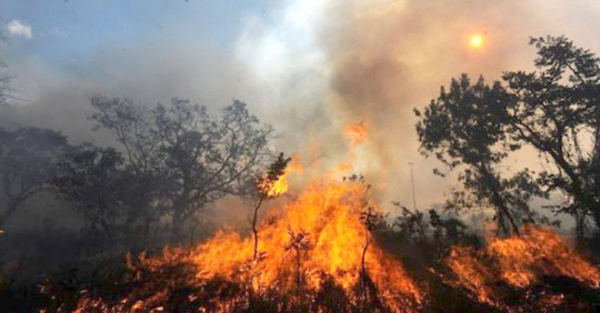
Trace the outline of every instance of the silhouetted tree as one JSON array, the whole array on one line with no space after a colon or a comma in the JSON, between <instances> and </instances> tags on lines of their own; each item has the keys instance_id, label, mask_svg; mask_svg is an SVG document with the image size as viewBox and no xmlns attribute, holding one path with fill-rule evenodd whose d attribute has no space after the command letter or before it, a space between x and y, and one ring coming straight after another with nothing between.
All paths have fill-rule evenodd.
<instances>
[{"instance_id":1,"label":"silhouetted tree","mask_svg":"<svg viewBox=\"0 0 600 313\"><path fill-rule=\"evenodd\" d=\"M20 128L13 131L0 129L0 177L2 196L5 200L0 212L0 226L16 212L24 202L36 194L48 189L50 180L58 173L58 164L68 147L67 139L60 133L52 130L36 128Z\"/></svg>"},{"instance_id":2,"label":"silhouetted tree","mask_svg":"<svg viewBox=\"0 0 600 313\"><path fill-rule=\"evenodd\" d=\"M424 218L424 214L420 211L416 210L414 212L403 206L398 202L392 202L393 205L401 210L401 214L397 216L392 226L398 234L402 240L408 240L415 239L421 243L425 243L428 230L428 225Z\"/></svg>"},{"instance_id":3,"label":"silhouetted tree","mask_svg":"<svg viewBox=\"0 0 600 313\"><path fill-rule=\"evenodd\" d=\"M136 175L134 171L126 165L121 154L113 148L101 148L85 144L69 152L61 165L61 174L52 181L53 185L66 200L73 204L75 210L83 216L89 224L93 232L99 233L106 238L114 240L114 236L132 230L133 223L145 221L148 205L151 200L150 190L146 188L148 180Z\"/></svg>"},{"instance_id":4,"label":"silhouetted tree","mask_svg":"<svg viewBox=\"0 0 600 313\"><path fill-rule=\"evenodd\" d=\"M11 76L3 74L0 74L0 107L6 106L8 104L8 100L10 96L11 86L10 82L11 82L13 78ZM1 59L0 62L0 67L1 69L4 65L4 64Z\"/></svg>"},{"instance_id":5,"label":"silhouetted tree","mask_svg":"<svg viewBox=\"0 0 600 313\"><path fill-rule=\"evenodd\" d=\"M366 309L370 299L371 293L371 281L367 271L367 253L374 239L372 232L381 225L383 224L384 215L373 208L374 207L370 204L371 196L370 192L371 188L371 185L365 182L364 176L354 174L348 177L344 177L344 180L361 184L362 188L363 203L362 203L358 218L364 229L364 240L361 244L361 259L359 276L360 280L360 290L359 288L360 304L362 309Z\"/></svg>"},{"instance_id":6,"label":"silhouetted tree","mask_svg":"<svg viewBox=\"0 0 600 313\"><path fill-rule=\"evenodd\" d=\"M464 169L459 175L459 179L468 190L474 191L480 201L486 200L494 207L496 212L495 216L500 231L505 234L509 234L511 230L518 233L518 226L511 212L509 203L505 195L502 180L494 168L506 155L506 150L501 147L505 141L506 133L504 128L505 122L508 118L506 107L511 100L499 83L494 83L491 87L485 84L482 77L473 85L465 74L459 79L453 79L448 91L442 87L439 97L428 105L423 113L415 109L416 115L421 118L416 126L421 144L420 150L424 155L428 156L433 154L449 168L454 169L462 165ZM509 146L510 150L518 147ZM441 174L440 170L435 173Z\"/></svg>"},{"instance_id":7,"label":"silhouetted tree","mask_svg":"<svg viewBox=\"0 0 600 313\"><path fill-rule=\"evenodd\" d=\"M187 100L173 99L169 105L158 104L152 109L145 108L130 100L97 96L91 99L92 105L97 111L89 117L97 123L97 128L102 128L112 131L123 148L127 162L138 175L151 178L152 183L147 187L155 189L160 196L155 203L156 207L172 218L171 236L173 241L179 240L183 223L207 205L229 194L247 194L249 182L256 176L257 165L263 164L268 154L267 141L272 129L260 123L256 116L250 114L243 102L236 101L222 110L220 116L210 116L205 106L193 105Z\"/></svg>"},{"instance_id":8,"label":"silhouetted tree","mask_svg":"<svg viewBox=\"0 0 600 313\"><path fill-rule=\"evenodd\" d=\"M573 215L578 223L578 237L582 236L586 216L593 216L596 226L600 226L600 59L588 50L577 47L565 37L532 38L530 44L535 45L538 55L534 63L536 70L532 72L517 71L503 73L504 86L499 81L487 86L481 78L476 85L471 85L467 76L463 75L460 80L453 80L449 92L442 90L440 97L431 103L422 114L417 111L417 115L422 117L417 126L422 151L428 154L434 154L452 168L462 164L469 165L460 178L476 195L488 199L496 207L500 228L507 230L502 218L507 218L514 227L518 219L524 221L549 221L527 209L529 200L534 196L547 197L550 192L558 191L570 197L570 203L552 206L556 213L566 212ZM492 169L510 152L519 149L525 145L531 147L539 153L542 162L552 165L537 173L526 170L509 179L502 179Z\"/></svg>"},{"instance_id":9,"label":"silhouetted tree","mask_svg":"<svg viewBox=\"0 0 600 313\"><path fill-rule=\"evenodd\" d=\"M306 252L312 248L312 244L310 240L309 235L305 230L301 229L295 232L292 228L288 228L288 233L290 236L290 241L285 247L286 251L292 250L295 252L296 274L296 307L300 309L301 301L301 294L300 294L302 283L302 269L301 265L302 257L302 253Z\"/></svg>"},{"instance_id":10,"label":"silhouetted tree","mask_svg":"<svg viewBox=\"0 0 600 313\"><path fill-rule=\"evenodd\" d=\"M290 157L286 158L283 153L280 153L277 158L270 164L267 173L264 175L257 178L256 187L258 195L258 200L253 210L252 229L254 241L253 252L253 258L256 259L258 255L258 213L264 201L279 196L281 191L278 190L276 185L280 178L285 172L285 170L291 159Z\"/></svg>"},{"instance_id":11,"label":"silhouetted tree","mask_svg":"<svg viewBox=\"0 0 600 313\"><path fill-rule=\"evenodd\" d=\"M504 73L503 78L507 85L507 90L511 97L510 105L508 109L510 132L516 142L527 144L538 151L544 160L555 166L557 170L546 170L540 173L539 181L549 191L558 190L572 197L573 202L569 205L559 208L559 212L566 212L575 215L590 215L595 219L596 225L600 227L600 60L591 52L575 46L565 37L532 38L530 43L536 47L538 55L534 63L537 70L529 73L521 71Z\"/></svg>"},{"instance_id":12,"label":"silhouetted tree","mask_svg":"<svg viewBox=\"0 0 600 313\"><path fill-rule=\"evenodd\" d=\"M448 219L444 219L433 209L429 211L429 223L433 229L433 235L436 244L438 244L446 242L445 238L452 244L456 244L461 236L462 236L467 227L463 222L456 218L452 217L446 218Z\"/></svg>"}]
</instances>

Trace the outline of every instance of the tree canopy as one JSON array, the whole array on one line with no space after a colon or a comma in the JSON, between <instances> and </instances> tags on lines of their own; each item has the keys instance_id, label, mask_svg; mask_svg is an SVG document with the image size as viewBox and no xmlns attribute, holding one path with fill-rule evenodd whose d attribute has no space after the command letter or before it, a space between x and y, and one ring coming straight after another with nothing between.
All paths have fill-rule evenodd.
<instances>
[{"instance_id":1,"label":"tree canopy","mask_svg":"<svg viewBox=\"0 0 600 313\"><path fill-rule=\"evenodd\" d=\"M1 187L5 201L4 212L0 212L0 225L13 215L23 203L34 195L48 188L50 180L57 174L62 157L68 148L67 139L61 133L47 129L33 128L21 128L11 131L0 128L0 171Z\"/></svg>"},{"instance_id":2,"label":"tree canopy","mask_svg":"<svg viewBox=\"0 0 600 313\"><path fill-rule=\"evenodd\" d=\"M211 203L229 194L244 195L252 190L259 165L264 165L270 155L267 142L272 131L270 126L261 124L257 117L251 114L244 103L237 100L222 110L218 116L213 116L208 113L206 107L192 104L186 100L174 98L168 105L158 104L151 108L127 99L97 96L90 100L96 111L89 118L96 123L96 129L104 129L112 132L122 148L126 162L136 173L150 179L147 187L155 192L157 199L154 203L161 211L172 219L172 233L174 238L178 237L183 223Z\"/></svg>"},{"instance_id":3,"label":"tree canopy","mask_svg":"<svg viewBox=\"0 0 600 313\"><path fill-rule=\"evenodd\" d=\"M484 198L496 209L499 228L507 230L502 219L507 217L516 232L517 226L513 219L515 209L527 213L524 220L532 221L535 214L527 209L527 201L534 196L548 196L549 192L558 191L569 197L571 202L554 207L559 212L566 212L575 215L591 215L600 227L600 88L600 60L590 51L577 47L565 37L532 38L530 44L536 46L538 57L534 60L535 72L505 72L500 80L487 85L482 77L473 85L466 74L452 81L448 92L443 87L438 98L430 103L423 112L415 111L420 120L416 126L423 154L434 155L451 169L459 167L464 168L459 177L467 189L475 191L479 198ZM506 156L524 146L529 146L539 153L540 162L551 165L538 173L525 169L512 178L502 178L495 168Z\"/></svg>"}]
</instances>

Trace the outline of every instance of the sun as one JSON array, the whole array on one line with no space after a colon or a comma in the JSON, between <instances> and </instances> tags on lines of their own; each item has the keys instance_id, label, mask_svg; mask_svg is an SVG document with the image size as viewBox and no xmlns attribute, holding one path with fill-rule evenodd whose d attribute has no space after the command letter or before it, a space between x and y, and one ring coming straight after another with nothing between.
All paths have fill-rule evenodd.
<instances>
[{"instance_id":1,"label":"sun","mask_svg":"<svg viewBox=\"0 0 600 313\"><path fill-rule=\"evenodd\" d=\"M479 35L472 35L470 38L469 42L471 47L476 48L481 48L483 45L483 37Z\"/></svg>"}]
</instances>

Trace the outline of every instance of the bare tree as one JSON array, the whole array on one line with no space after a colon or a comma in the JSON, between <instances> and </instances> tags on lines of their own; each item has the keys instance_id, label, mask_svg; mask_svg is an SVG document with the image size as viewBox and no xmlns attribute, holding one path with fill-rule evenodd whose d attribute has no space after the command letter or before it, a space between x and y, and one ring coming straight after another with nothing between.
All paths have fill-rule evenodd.
<instances>
[{"instance_id":1,"label":"bare tree","mask_svg":"<svg viewBox=\"0 0 600 313\"><path fill-rule=\"evenodd\" d=\"M384 216L381 212L376 211L370 204L370 193L371 185L366 183L363 176L354 174L348 177L344 177L344 180L360 184L364 187L362 191L363 201L358 219L364 228L364 241L361 245L361 258L359 278L360 278L360 297L361 305L366 309L370 295L370 278L368 274L367 263L367 256L368 250L373 241L372 233L375 229L377 227L382 225Z\"/></svg>"},{"instance_id":2,"label":"bare tree","mask_svg":"<svg viewBox=\"0 0 600 313\"><path fill-rule=\"evenodd\" d=\"M302 268L301 266L302 254L312 248L312 244L309 238L309 234L305 230L301 229L295 232L292 228L288 228L288 233L290 236L290 241L287 246L286 244L285 251L293 250L295 253L296 277L296 305L299 310L301 302L301 294L300 294L302 283Z\"/></svg>"}]
</instances>

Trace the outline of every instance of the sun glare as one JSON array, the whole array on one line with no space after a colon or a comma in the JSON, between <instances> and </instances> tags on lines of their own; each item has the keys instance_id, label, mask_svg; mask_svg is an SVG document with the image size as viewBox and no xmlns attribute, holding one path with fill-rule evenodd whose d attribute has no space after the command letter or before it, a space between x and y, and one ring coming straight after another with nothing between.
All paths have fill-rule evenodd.
<instances>
[{"instance_id":1,"label":"sun glare","mask_svg":"<svg viewBox=\"0 0 600 313\"><path fill-rule=\"evenodd\" d=\"M482 36L478 35L473 35L472 37L471 35L469 42L471 47L476 48L481 48L483 44L483 40Z\"/></svg>"}]
</instances>

